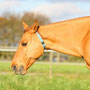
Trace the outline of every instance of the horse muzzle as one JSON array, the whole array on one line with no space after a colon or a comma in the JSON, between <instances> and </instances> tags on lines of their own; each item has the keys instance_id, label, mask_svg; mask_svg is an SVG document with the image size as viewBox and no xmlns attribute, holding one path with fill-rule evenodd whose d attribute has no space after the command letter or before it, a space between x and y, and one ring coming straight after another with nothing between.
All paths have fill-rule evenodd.
<instances>
[{"instance_id":1,"label":"horse muzzle","mask_svg":"<svg viewBox=\"0 0 90 90\"><path fill-rule=\"evenodd\" d=\"M22 75L26 74L26 70L25 70L23 65L22 65L18 68L15 64L14 66L13 64L12 69L15 73L15 74L20 75Z\"/></svg>"}]
</instances>

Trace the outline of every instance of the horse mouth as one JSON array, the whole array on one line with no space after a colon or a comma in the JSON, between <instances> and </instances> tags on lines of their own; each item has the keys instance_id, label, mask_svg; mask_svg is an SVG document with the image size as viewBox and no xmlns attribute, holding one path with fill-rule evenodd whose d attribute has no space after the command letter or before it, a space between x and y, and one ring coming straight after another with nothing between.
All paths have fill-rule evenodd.
<instances>
[{"instance_id":1,"label":"horse mouth","mask_svg":"<svg viewBox=\"0 0 90 90\"><path fill-rule=\"evenodd\" d=\"M28 62L24 65L20 65L20 66L14 63L12 65L12 69L16 75L25 75L27 71L32 65L36 60L37 59L31 58L30 58L26 61Z\"/></svg>"},{"instance_id":2,"label":"horse mouth","mask_svg":"<svg viewBox=\"0 0 90 90\"><path fill-rule=\"evenodd\" d=\"M13 68L12 69L16 75L25 75L27 71L23 68L25 67L21 65L19 68L19 70L15 65L11 67Z\"/></svg>"},{"instance_id":3,"label":"horse mouth","mask_svg":"<svg viewBox=\"0 0 90 90\"><path fill-rule=\"evenodd\" d=\"M21 72L17 71L14 73L17 75L25 75L26 73L26 71Z\"/></svg>"}]
</instances>

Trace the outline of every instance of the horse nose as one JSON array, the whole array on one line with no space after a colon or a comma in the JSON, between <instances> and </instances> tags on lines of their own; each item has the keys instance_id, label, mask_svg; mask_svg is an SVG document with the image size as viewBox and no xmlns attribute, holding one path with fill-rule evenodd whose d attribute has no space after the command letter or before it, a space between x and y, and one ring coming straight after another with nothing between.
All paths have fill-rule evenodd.
<instances>
[{"instance_id":1,"label":"horse nose","mask_svg":"<svg viewBox=\"0 0 90 90\"><path fill-rule=\"evenodd\" d=\"M13 64L12 69L15 73L15 74L19 75L18 74L24 75L25 73L24 66L22 64L18 69L16 65L14 65Z\"/></svg>"},{"instance_id":2,"label":"horse nose","mask_svg":"<svg viewBox=\"0 0 90 90\"><path fill-rule=\"evenodd\" d=\"M12 70L15 71L17 70L17 68L14 64L14 66L12 66Z\"/></svg>"},{"instance_id":3,"label":"horse nose","mask_svg":"<svg viewBox=\"0 0 90 90\"><path fill-rule=\"evenodd\" d=\"M22 73L24 69L24 66L22 64L19 69L19 72Z\"/></svg>"}]
</instances>

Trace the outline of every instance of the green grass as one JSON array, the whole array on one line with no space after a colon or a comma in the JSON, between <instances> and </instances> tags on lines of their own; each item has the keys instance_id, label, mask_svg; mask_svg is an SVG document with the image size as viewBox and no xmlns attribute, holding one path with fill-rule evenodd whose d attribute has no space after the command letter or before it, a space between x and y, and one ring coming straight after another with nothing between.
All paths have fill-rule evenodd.
<instances>
[{"instance_id":1,"label":"green grass","mask_svg":"<svg viewBox=\"0 0 90 90\"><path fill-rule=\"evenodd\" d=\"M85 65L72 65L64 64L66 65L62 64L53 64L52 67L53 73L62 73L66 74L64 73L68 74L71 73L69 74L74 73L74 74L76 73L85 74L83 73L89 74L90 73L90 69L89 71ZM34 63L36 64L32 65L33 66L29 68L28 72L31 72L29 73L33 72L38 73L38 72L43 73L48 73L49 71L49 64L42 64ZM10 62L4 63L5 62L0 62L0 72L11 72L12 71L11 68L11 63Z\"/></svg>"},{"instance_id":2,"label":"green grass","mask_svg":"<svg viewBox=\"0 0 90 90\"><path fill-rule=\"evenodd\" d=\"M0 90L90 90L90 80L85 80L84 78L84 80L77 78L75 78L71 79L73 78L68 78L64 76L60 77L57 76L52 78L51 80L48 76L36 76L38 75L34 76L30 76L28 75L24 76L8 75L0 75Z\"/></svg>"},{"instance_id":3,"label":"green grass","mask_svg":"<svg viewBox=\"0 0 90 90\"><path fill-rule=\"evenodd\" d=\"M47 64L37 64L37 63L33 65L27 72L31 74L27 74L23 76L17 75L11 73L7 74L0 74L0 90L90 90L90 72L86 67L85 65L58 65L54 64L52 67L53 72L53 76L51 80L49 77L49 65ZM6 63L0 62L0 72L11 72L10 63Z\"/></svg>"}]
</instances>

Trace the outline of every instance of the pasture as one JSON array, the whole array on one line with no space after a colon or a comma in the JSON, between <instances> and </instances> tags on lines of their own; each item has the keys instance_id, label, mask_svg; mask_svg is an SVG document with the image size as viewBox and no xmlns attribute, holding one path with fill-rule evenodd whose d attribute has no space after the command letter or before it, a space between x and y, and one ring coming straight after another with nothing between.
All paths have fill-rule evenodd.
<instances>
[{"instance_id":1,"label":"pasture","mask_svg":"<svg viewBox=\"0 0 90 90\"><path fill-rule=\"evenodd\" d=\"M90 90L90 70L87 69L85 65L73 64L66 64L68 63L64 64L63 63L61 64L53 64L52 66L53 76L50 80L49 75L49 64L45 63L36 63L29 69L27 74L22 76L13 74L13 73L10 67L10 62L0 62L0 90Z\"/></svg>"}]
</instances>

